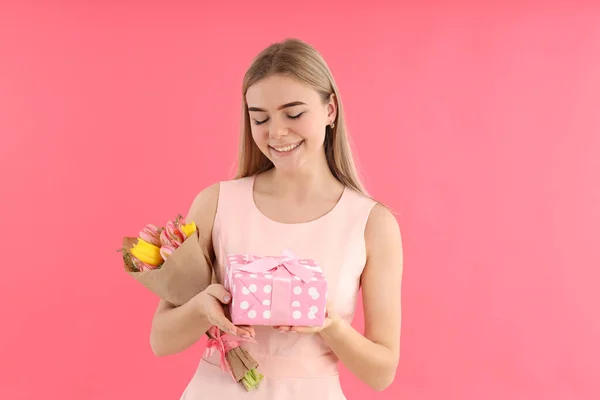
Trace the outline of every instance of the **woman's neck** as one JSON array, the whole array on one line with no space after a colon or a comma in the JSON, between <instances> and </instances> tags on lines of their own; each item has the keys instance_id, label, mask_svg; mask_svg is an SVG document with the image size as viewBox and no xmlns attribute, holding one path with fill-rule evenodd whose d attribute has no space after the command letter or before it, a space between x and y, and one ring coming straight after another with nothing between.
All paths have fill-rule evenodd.
<instances>
[{"instance_id":1,"label":"woman's neck","mask_svg":"<svg viewBox=\"0 0 600 400\"><path fill-rule=\"evenodd\" d=\"M301 201L316 195L326 195L330 192L339 192L344 186L336 179L325 162L325 167L321 166L313 168L305 168L296 170L292 172L288 172L273 168L264 174L265 182L269 188L269 191L282 197Z\"/></svg>"}]
</instances>

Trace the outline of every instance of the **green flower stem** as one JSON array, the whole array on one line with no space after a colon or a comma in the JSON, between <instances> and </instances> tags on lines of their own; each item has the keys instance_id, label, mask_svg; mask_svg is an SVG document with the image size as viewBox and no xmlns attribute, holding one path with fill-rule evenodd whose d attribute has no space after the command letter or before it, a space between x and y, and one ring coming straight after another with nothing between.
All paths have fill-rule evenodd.
<instances>
[{"instance_id":1,"label":"green flower stem","mask_svg":"<svg viewBox=\"0 0 600 400\"><path fill-rule=\"evenodd\" d=\"M262 374L255 369L250 369L244 376L241 381L245 387L248 392L257 388L264 377Z\"/></svg>"}]
</instances>

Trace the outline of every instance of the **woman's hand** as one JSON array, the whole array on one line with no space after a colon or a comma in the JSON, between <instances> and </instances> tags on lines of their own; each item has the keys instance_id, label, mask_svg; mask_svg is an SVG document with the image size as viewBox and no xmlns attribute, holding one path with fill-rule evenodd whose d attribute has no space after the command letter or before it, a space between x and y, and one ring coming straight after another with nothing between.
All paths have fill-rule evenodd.
<instances>
[{"instance_id":1,"label":"woman's hand","mask_svg":"<svg viewBox=\"0 0 600 400\"><path fill-rule=\"evenodd\" d=\"M251 338L255 336L254 328L247 326L236 326L229 320L225 314L224 305L229 304L231 300L231 296L221 284L212 284L192 299L196 302L197 308L203 316L207 319L209 323L216 326L222 330L236 336Z\"/></svg>"},{"instance_id":2,"label":"woman's hand","mask_svg":"<svg viewBox=\"0 0 600 400\"><path fill-rule=\"evenodd\" d=\"M322 326L274 326L273 328L281 332L287 332L310 333L319 333L325 330L330 328L337 323L338 319L338 315L332 311L333 307L328 304L326 310L326 316Z\"/></svg>"}]
</instances>

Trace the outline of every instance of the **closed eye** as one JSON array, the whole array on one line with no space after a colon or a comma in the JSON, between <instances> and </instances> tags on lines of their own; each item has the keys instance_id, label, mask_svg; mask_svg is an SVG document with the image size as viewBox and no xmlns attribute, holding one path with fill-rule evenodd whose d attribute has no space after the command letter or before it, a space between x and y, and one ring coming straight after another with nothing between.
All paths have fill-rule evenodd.
<instances>
[{"instance_id":1,"label":"closed eye","mask_svg":"<svg viewBox=\"0 0 600 400\"><path fill-rule=\"evenodd\" d=\"M254 124L256 125L260 125L263 124L268 121L268 118L262 121L260 121L254 120Z\"/></svg>"},{"instance_id":2,"label":"closed eye","mask_svg":"<svg viewBox=\"0 0 600 400\"><path fill-rule=\"evenodd\" d=\"M265 123L270 119L268 118L261 121L255 120L254 119L254 124L257 125L261 125ZM305 113L303 112L300 113L296 115L292 116L289 116L288 114L288 118L294 120L300 118L301 115Z\"/></svg>"}]
</instances>

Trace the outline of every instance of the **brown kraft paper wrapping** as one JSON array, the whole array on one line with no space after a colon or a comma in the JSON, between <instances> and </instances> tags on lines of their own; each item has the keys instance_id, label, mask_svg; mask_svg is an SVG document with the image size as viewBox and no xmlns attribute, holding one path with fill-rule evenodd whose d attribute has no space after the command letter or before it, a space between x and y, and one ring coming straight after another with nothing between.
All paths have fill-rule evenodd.
<instances>
[{"instance_id":1,"label":"brown kraft paper wrapping","mask_svg":"<svg viewBox=\"0 0 600 400\"><path fill-rule=\"evenodd\" d=\"M207 252L200 246L199 233L197 230L182 243L167 259L159 268L148 271L137 271L133 265L127 259L127 252L123 253L125 271L139 282L162 299L176 306L180 306L184 304L211 284L212 278L212 267ZM137 237L124 237L123 242L124 249L129 250L137 243Z\"/></svg>"},{"instance_id":2,"label":"brown kraft paper wrapping","mask_svg":"<svg viewBox=\"0 0 600 400\"><path fill-rule=\"evenodd\" d=\"M207 252L200 244L198 229L175 250L159 268L147 271L138 271L129 259L130 255L129 251L137 242L137 237L124 237L122 241L124 266L127 273L160 298L176 306L180 306L186 303L216 280L213 271L212 264ZM258 367L258 364L245 349L238 347L229 351L226 355L236 381L240 382L248 370Z\"/></svg>"},{"instance_id":3,"label":"brown kraft paper wrapping","mask_svg":"<svg viewBox=\"0 0 600 400\"><path fill-rule=\"evenodd\" d=\"M258 362L253 359L245 349L240 346L232 349L226 354L227 361L228 361L231 367L234 378L238 383L241 380L248 370L257 368L259 366Z\"/></svg>"}]
</instances>

